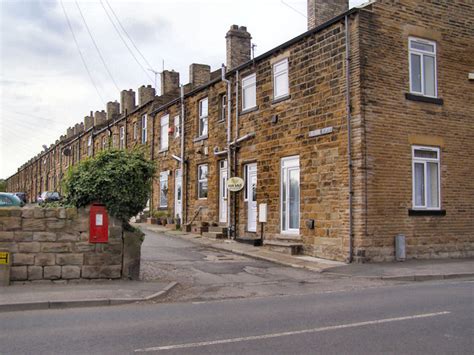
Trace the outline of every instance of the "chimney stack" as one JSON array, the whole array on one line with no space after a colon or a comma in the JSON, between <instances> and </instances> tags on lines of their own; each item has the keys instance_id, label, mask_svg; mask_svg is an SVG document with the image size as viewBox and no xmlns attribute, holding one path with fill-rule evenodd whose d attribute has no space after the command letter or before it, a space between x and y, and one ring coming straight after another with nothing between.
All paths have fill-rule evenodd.
<instances>
[{"instance_id":1,"label":"chimney stack","mask_svg":"<svg viewBox=\"0 0 474 355\"><path fill-rule=\"evenodd\" d=\"M73 127L69 127L67 128L66 137L69 138L70 138L74 136L74 129Z\"/></svg>"},{"instance_id":2,"label":"chimney stack","mask_svg":"<svg viewBox=\"0 0 474 355\"><path fill-rule=\"evenodd\" d=\"M110 121L118 117L120 113L120 104L116 101L112 102L108 102L106 105L106 111L107 111L106 115L106 119Z\"/></svg>"},{"instance_id":3,"label":"chimney stack","mask_svg":"<svg viewBox=\"0 0 474 355\"><path fill-rule=\"evenodd\" d=\"M77 123L76 125L75 123L74 130L74 135L78 135L78 134L83 132L84 128L84 125L82 124Z\"/></svg>"},{"instance_id":4,"label":"chimney stack","mask_svg":"<svg viewBox=\"0 0 474 355\"><path fill-rule=\"evenodd\" d=\"M246 27L244 26L232 25L226 35L226 50L227 66L227 70L230 70L250 60L251 58L251 36Z\"/></svg>"},{"instance_id":5,"label":"chimney stack","mask_svg":"<svg viewBox=\"0 0 474 355\"><path fill-rule=\"evenodd\" d=\"M349 0L307 0L308 26L308 30L317 27L348 10L349 6Z\"/></svg>"},{"instance_id":6,"label":"chimney stack","mask_svg":"<svg viewBox=\"0 0 474 355\"><path fill-rule=\"evenodd\" d=\"M120 113L125 114L129 113L134 110L135 106L135 92L131 89L127 90L122 90L121 93L121 105L120 103L121 108L122 112Z\"/></svg>"},{"instance_id":7,"label":"chimney stack","mask_svg":"<svg viewBox=\"0 0 474 355\"><path fill-rule=\"evenodd\" d=\"M189 68L189 80L191 84L195 87L202 85L203 85L209 82L211 77L210 75L210 71L211 69L209 65L192 63Z\"/></svg>"},{"instance_id":8,"label":"chimney stack","mask_svg":"<svg viewBox=\"0 0 474 355\"><path fill-rule=\"evenodd\" d=\"M175 91L179 89L179 72L165 70L162 72L161 79L161 95L162 95Z\"/></svg>"},{"instance_id":9,"label":"chimney stack","mask_svg":"<svg viewBox=\"0 0 474 355\"><path fill-rule=\"evenodd\" d=\"M86 131L92 127L93 127L94 119L92 113L92 111L90 116L85 116L84 121L84 130Z\"/></svg>"},{"instance_id":10,"label":"chimney stack","mask_svg":"<svg viewBox=\"0 0 474 355\"><path fill-rule=\"evenodd\" d=\"M105 123L106 121L106 113L103 109L102 111L96 111L94 115L94 121L93 125L95 126L99 126Z\"/></svg>"},{"instance_id":11,"label":"chimney stack","mask_svg":"<svg viewBox=\"0 0 474 355\"><path fill-rule=\"evenodd\" d=\"M155 89L150 85L147 86L143 85L138 89L138 105L141 106L150 101L154 99L155 95Z\"/></svg>"}]
</instances>

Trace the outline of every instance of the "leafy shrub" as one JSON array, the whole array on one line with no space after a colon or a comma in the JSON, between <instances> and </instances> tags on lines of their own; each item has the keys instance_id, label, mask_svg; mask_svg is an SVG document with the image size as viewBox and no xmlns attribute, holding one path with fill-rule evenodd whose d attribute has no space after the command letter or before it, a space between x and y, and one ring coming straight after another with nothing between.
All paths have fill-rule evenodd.
<instances>
[{"instance_id":1,"label":"leafy shrub","mask_svg":"<svg viewBox=\"0 0 474 355\"><path fill-rule=\"evenodd\" d=\"M101 152L94 157L89 158L81 162L75 167L68 171L64 183L65 198L66 202L77 207L85 206L95 202L104 204L111 215L121 219L125 224L133 216L145 208L148 199L150 195L152 180L155 170L154 164L145 158L143 152L136 150L132 151L120 150L111 150Z\"/></svg>"}]
</instances>

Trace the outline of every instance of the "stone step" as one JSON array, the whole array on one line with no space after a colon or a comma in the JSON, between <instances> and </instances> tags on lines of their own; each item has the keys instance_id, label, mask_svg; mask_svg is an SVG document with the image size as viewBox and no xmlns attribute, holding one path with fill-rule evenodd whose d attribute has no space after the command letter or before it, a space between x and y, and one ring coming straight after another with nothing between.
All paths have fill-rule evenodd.
<instances>
[{"instance_id":1,"label":"stone step","mask_svg":"<svg viewBox=\"0 0 474 355\"><path fill-rule=\"evenodd\" d=\"M196 225L192 224L194 225L186 226L186 231L195 234L202 234L206 232L208 232L209 228L208 226L204 226Z\"/></svg>"},{"instance_id":2,"label":"stone step","mask_svg":"<svg viewBox=\"0 0 474 355\"><path fill-rule=\"evenodd\" d=\"M209 232L216 232L221 233L225 235L227 235L227 227L219 226L209 226Z\"/></svg>"},{"instance_id":3,"label":"stone step","mask_svg":"<svg viewBox=\"0 0 474 355\"><path fill-rule=\"evenodd\" d=\"M279 252L282 253L290 255L297 255L301 253L303 245L302 243L293 241L271 240L265 240L263 244L265 248L271 251Z\"/></svg>"},{"instance_id":4,"label":"stone step","mask_svg":"<svg viewBox=\"0 0 474 355\"><path fill-rule=\"evenodd\" d=\"M216 232L215 232L204 232L203 231L202 236L210 239L222 239L227 237L222 233Z\"/></svg>"}]
</instances>

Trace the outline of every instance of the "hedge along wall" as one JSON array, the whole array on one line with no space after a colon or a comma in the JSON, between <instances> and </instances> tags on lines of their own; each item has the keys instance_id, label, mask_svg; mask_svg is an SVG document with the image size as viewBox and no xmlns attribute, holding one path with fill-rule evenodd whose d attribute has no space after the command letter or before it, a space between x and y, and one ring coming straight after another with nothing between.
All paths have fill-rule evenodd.
<instances>
[{"instance_id":1,"label":"hedge along wall","mask_svg":"<svg viewBox=\"0 0 474 355\"><path fill-rule=\"evenodd\" d=\"M122 260L123 254L122 229L121 222L109 216L109 243L89 243L89 208L35 208L0 208L0 249L9 250L12 255L12 264L10 276L11 281L59 280L84 279L113 279L122 277Z\"/></svg>"}]
</instances>

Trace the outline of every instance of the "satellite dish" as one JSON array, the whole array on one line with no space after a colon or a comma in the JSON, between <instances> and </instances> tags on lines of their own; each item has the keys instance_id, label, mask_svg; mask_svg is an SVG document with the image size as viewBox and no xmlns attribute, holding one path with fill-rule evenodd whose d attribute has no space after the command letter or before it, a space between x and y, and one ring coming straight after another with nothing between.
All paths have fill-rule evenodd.
<instances>
[{"instance_id":1,"label":"satellite dish","mask_svg":"<svg viewBox=\"0 0 474 355\"><path fill-rule=\"evenodd\" d=\"M63 149L63 155L66 156L70 156L71 154L71 150L68 146L67 148Z\"/></svg>"}]
</instances>

